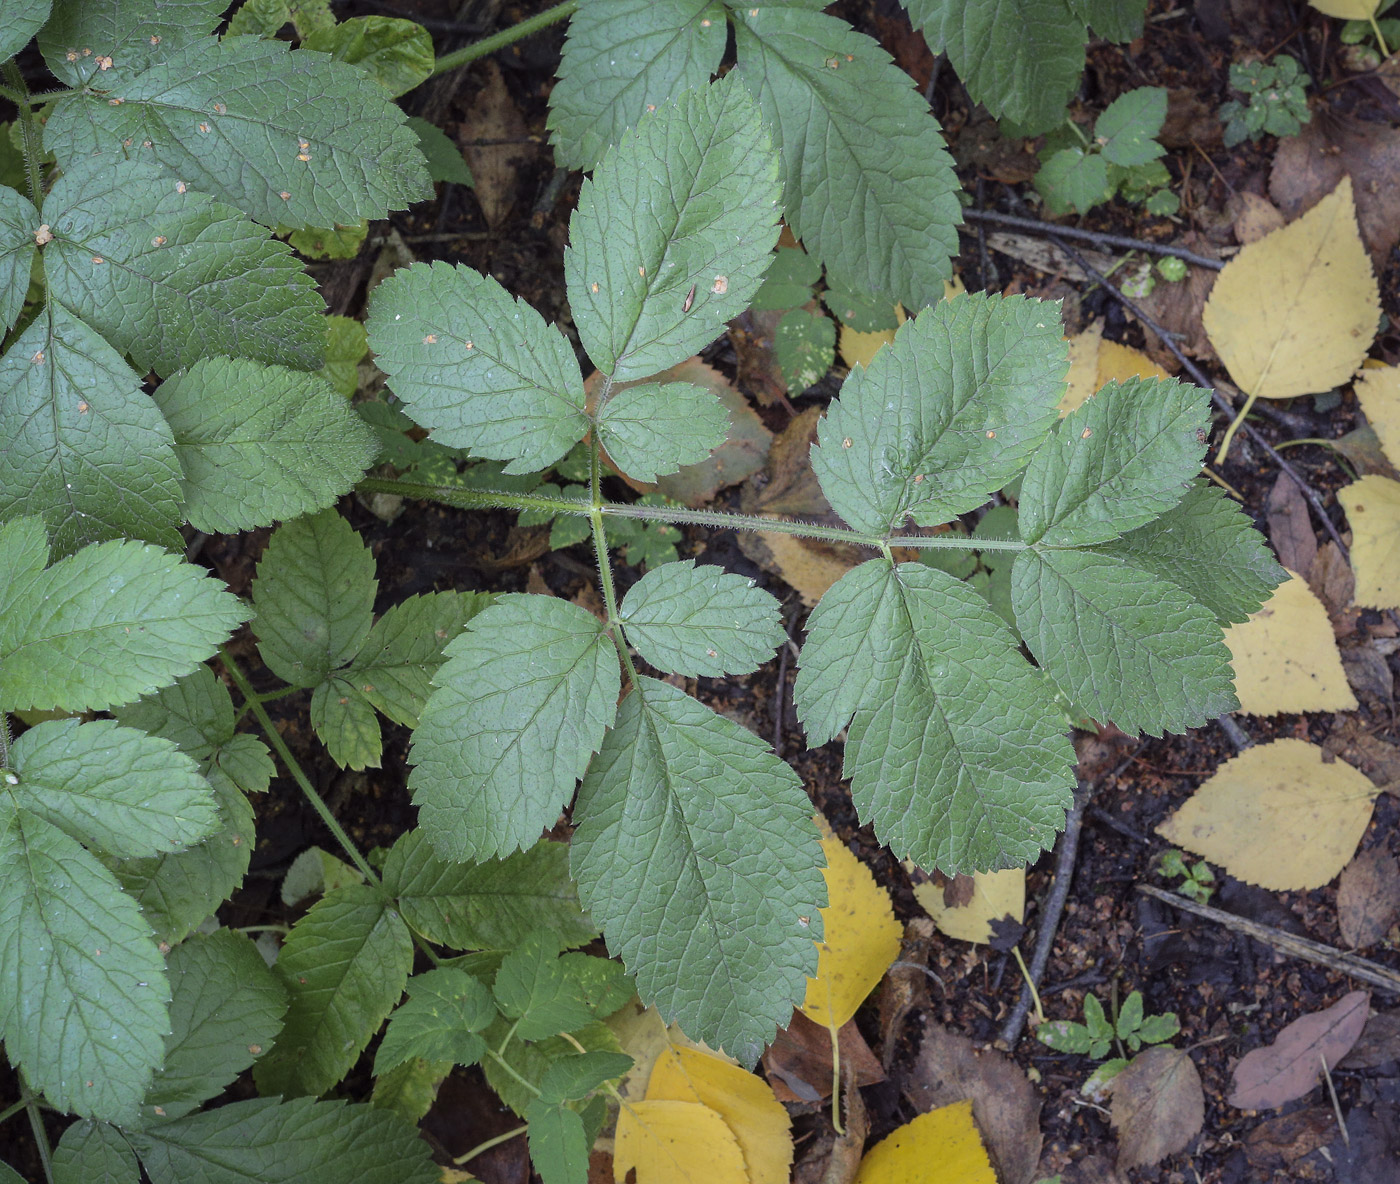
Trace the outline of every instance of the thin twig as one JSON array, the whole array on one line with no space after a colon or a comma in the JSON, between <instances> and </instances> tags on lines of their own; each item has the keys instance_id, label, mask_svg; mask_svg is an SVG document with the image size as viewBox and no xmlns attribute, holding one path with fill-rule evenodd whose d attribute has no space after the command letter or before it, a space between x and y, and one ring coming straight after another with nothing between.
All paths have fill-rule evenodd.
<instances>
[{"instance_id":1,"label":"thin twig","mask_svg":"<svg viewBox=\"0 0 1400 1184\"><path fill-rule=\"evenodd\" d=\"M1366 959L1243 917L1205 905L1148 884L1137 884L1137 891L1181 910L1212 921L1257 940L1286 955L1333 969L1395 995L1400 995L1400 974Z\"/></svg>"},{"instance_id":2,"label":"thin twig","mask_svg":"<svg viewBox=\"0 0 1400 1184\"><path fill-rule=\"evenodd\" d=\"M1020 1036L1032 1006L1034 997L1032 985L1039 982L1045 972L1062 913L1068 898L1073 876L1082 824L1083 811L1093 791L1087 782L1079 782L1066 821L1066 826L1060 841L1052 890L1044 906L1027 982L1023 983L1019 998L1000 1033L1000 1042L1008 1049L1012 1049Z\"/></svg>"},{"instance_id":3,"label":"thin twig","mask_svg":"<svg viewBox=\"0 0 1400 1184\"><path fill-rule=\"evenodd\" d=\"M1230 715L1223 715L1215 721L1226 735L1237 754L1253 746L1254 742L1235 721Z\"/></svg>"},{"instance_id":4,"label":"thin twig","mask_svg":"<svg viewBox=\"0 0 1400 1184\"><path fill-rule=\"evenodd\" d=\"M1148 253L1174 257L1201 267L1217 271L1223 268L1223 262L1199 254L1188 249L1124 236L1078 228L1054 225L1038 220L973 208L963 210L963 217L969 222L996 225L1053 238L1062 237L1100 246L1126 250L1140 250Z\"/></svg>"}]
</instances>

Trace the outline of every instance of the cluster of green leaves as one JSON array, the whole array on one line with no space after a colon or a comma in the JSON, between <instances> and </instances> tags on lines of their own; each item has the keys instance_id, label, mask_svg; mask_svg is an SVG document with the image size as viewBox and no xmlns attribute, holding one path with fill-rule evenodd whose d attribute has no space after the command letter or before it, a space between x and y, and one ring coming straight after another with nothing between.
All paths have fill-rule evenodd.
<instances>
[{"instance_id":1,"label":"cluster of green leaves","mask_svg":"<svg viewBox=\"0 0 1400 1184\"><path fill-rule=\"evenodd\" d=\"M1157 141L1167 113L1167 92L1164 88L1146 87L1129 91L1112 102L1096 120L1091 137L1085 137L1076 125L1068 120L1059 134L1047 137L1041 153L1042 165L1033 181L1051 213L1085 212L1119 194L1131 201L1142 202L1149 213L1168 215L1179 209L1179 199L1165 187L1172 179L1160 159L1166 151Z\"/></svg>"},{"instance_id":2,"label":"cluster of green leaves","mask_svg":"<svg viewBox=\"0 0 1400 1184\"><path fill-rule=\"evenodd\" d=\"M1231 64L1229 74L1230 88L1245 96L1246 101L1228 100L1219 107L1219 116L1225 123L1223 143L1232 148L1247 139L1255 141L1268 134L1282 137L1296 135L1311 118L1305 90L1312 80L1291 55L1279 54L1272 62L1258 61Z\"/></svg>"},{"instance_id":3,"label":"cluster of green leaves","mask_svg":"<svg viewBox=\"0 0 1400 1184\"><path fill-rule=\"evenodd\" d=\"M1035 1034L1041 1042L1058 1051L1088 1056L1102 1062L1085 1082L1083 1092L1092 1097L1098 1095L1129 1063L1128 1053L1136 1054L1142 1047L1165 1043L1180 1032L1179 1018L1173 1013L1146 1016L1143 995L1135 989L1128 996L1111 1022L1096 995L1086 993L1083 1004L1084 1023L1069 1021L1052 1021L1040 1024ZM1108 1054L1116 1045L1121 1055L1109 1058Z\"/></svg>"},{"instance_id":4,"label":"cluster of green leaves","mask_svg":"<svg viewBox=\"0 0 1400 1184\"><path fill-rule=\"evenodd\" d=\"M1208 902L1216 887L1216 880L1212 869L1204 859L1190 864L1179 849L1169 849L1160 856L1158 862L1158 872L1168 878L1180 878L1182 882L1175 889L1184 896L1202 903Z\"/></svg>"}]
</instances>

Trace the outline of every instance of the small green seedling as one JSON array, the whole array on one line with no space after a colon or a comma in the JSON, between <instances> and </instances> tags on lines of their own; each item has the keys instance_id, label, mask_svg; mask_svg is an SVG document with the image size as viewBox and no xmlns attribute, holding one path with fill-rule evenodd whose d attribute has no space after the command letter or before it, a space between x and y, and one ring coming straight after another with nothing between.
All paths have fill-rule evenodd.
<instances>
[{"instance_id":1,"label":"small green seedling","mask_svg":"<svg viewBox=\"0 0 1400 1184\"><path fill-rule=\"evenodd\" d=\"M1246 103L1231 100L1221 105L1219 114L1226 124L1222 139L1226 147L1234 147L1247 139L1257 142L1265 133L1283 137L1297 134L1310 119L1305 90L1311 79L1290 55L1279 55L1271 64L1261 61L1231 64L1229 76L1231 88L1247 97Z\"/></svg>"},{"instance_id":2,"label":"small green seedling","mask_svg":"<svg viewBox=\"0 0 1400 1184\"><path fill-rule=\"evenodd\" d=\"M1187 274L1187 265L1182 259L1172 256L1167 256L1159 260L1156 264L1156 270L1161 277L1170 282L1179 282L1185 279Z\"/></svg>"},{"instance_id":3,"label":"small green seedling","mask_svg":"<svg viewBox=\"0 0 1400 1184\"><path fill-rule=\"evenodd\" d=\"M1183 881L1176 889L1182 895L1202 903L1207 903L1215 888L1215 878L1212 870L1204 860L1191 865L1187 863L1182 852L1174 848L1165 852L1159 857L1158 872L1169 879L1180 877Z\"/></svg>"},{"instance_id":4,"label":"small green seedling","mask_svg":"<svg viewBox=\"0 0 1400 1184\"><path fill-rule=\"evenodd\" d=\"M1081 1091L1088 1097L1103 1097L1109 1082L1129 1064L1127 1053L1137 1053L1142 1046L1160 1044L1172 1039L1181 1029L1176 1014L1145 1015L1142 992L1132 991L1111 1023L1097 997L1091 994L1085 996L1083 1008L1085 1024L1069 1021L1052 1021L1041 1025L1036 1031L1037 1039L1057 1051L1086 1055L1100 1061L1116 1046L1119 1055L1103 1062L1086 1081Z\"/></svg>"}]
</instances>

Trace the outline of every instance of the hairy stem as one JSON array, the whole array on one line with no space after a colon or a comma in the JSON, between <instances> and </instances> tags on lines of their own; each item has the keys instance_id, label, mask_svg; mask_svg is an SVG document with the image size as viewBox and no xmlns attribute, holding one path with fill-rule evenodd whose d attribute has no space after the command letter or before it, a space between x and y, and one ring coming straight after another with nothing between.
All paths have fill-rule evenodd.
<instances>
[{"instance_id":1,"label":"hairy stem","mask_svg":"<svg viewBox=\"0 0 1400 1184\"><path fill-rule=\"evenodd\" d=\"M45 1179L49 1184L53 1184L52 1151L39 1107L37 1095L30 1088L21 1076L22 1104L27 1113L39 1155Z\"/></svg>"},{"instance_id":2,"label":"hairy stem","mask_svg":"<svg viewBox=\"0 0 1400 1184\"><path fill-rule=\"evenodd\" d=\"M316 790L276 728L246 676L225 647L220 647L219 654L221 661L249 705L267 739L277 753L314 810L369 884L378 887L380 879Z\"/></svg>"},{"instance_id":3,"label":"hairy stem","mask_svg":"<svg viewBox=\"0 0 1400 1184\"><path fill-rule=\"evenodd\" d=\"M3 76L14 92L10 97L19 110L26 178L30 199L37 210L42 204L42 188L40 168L43 153L41 136L32 108L28 89L16 63L10 60L3 66Z\"/></svg>"},{"instance_id":4,"label":"hairy stem","mask_svg":"<svg viewBox=\"0 0 1400 1184\"><path fill-rule=\"evenodd\" d=\"M461 49L444 55L436 60L431 77L439 75L488 55L508 46L523 38L570 17L577 7L578 0L565 0L553 7Z\"/></svg>"},{"instance_id":5,"label":"hairy stem","mask_svg":"<svg viewBox=\"0 0 1400 1184\"><path fill-rule=\"evenodd\" d=\"M632 687L637 687L637 674L629 652L622 626L603 518L603 503L601 497L601 450L595 430L590 447L590 476L591 506L589 517L592 537L599 570L600 583L607 612L610 633Z\"/></svg>"},{"instance_id":6,"label":"hairy stem","mask_svg":"<svg viewBox=\"0 0 1400 1184\"><path fill-rule=\"evenodd\" d=\"M0 1123L4 1122L18 1113L25 1110L27 1106L27 1099L22 1098L0 1112Z\"/></svg>"}]
</instances>

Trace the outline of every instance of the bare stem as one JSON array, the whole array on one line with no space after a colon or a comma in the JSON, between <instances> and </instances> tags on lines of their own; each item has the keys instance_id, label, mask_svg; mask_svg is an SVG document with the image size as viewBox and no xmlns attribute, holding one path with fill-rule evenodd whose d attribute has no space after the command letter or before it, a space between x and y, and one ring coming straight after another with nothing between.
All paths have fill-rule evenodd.
<instances>
[{"instance_id":1,"label":"bare stem","mask_svg":"<svg viewBox=\"0 0 1400 1184\"><path fill-rule=\"evenodd\" d=\"M431 77L437 76L493 53L571 16L577 7L577 0L566 0L562 3L454 52L444 55L436 60Z\"/></svg>"}]
</instances>

